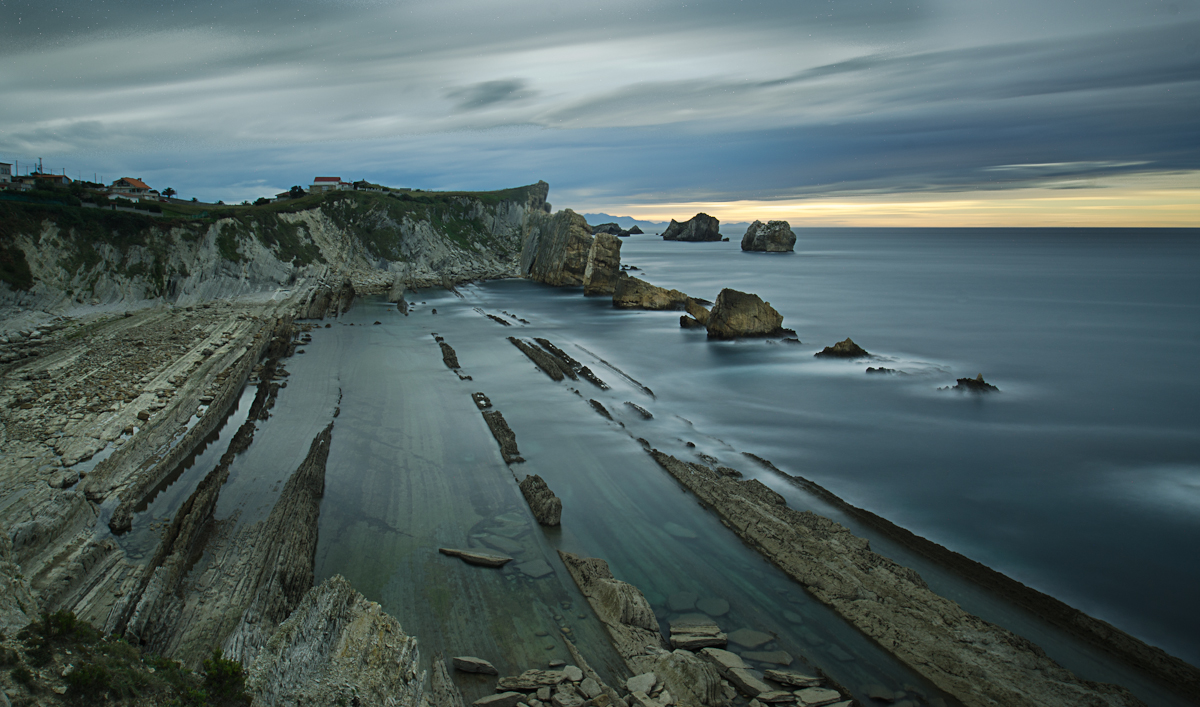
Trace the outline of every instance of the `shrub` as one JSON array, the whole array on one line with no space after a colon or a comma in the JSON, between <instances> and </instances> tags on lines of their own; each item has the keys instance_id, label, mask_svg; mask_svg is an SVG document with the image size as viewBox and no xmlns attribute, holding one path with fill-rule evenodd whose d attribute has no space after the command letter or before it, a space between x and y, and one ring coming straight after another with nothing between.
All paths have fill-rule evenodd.
<instances>
[{"instance_id":1,"label":"shrub","mask_svg":"<svg viewBox=\"0 0 1200 707\"><path fill-rule=\"evenodd\" d=\"M103 666L89 663L80 666L66 676L67 690L68 696L79 699L86 699L93 702L97 701L111 689L112 685L109 671Z\"/></svg>"},{"instance_id":2,"label":"shrub","mask_svg":"<svg viewBox=\"0 0 1200 707\"><path fill-rule=\"evenodd\" d=\"M26 667L22 665L15 668L9 673L14 682L23 685L27 687L31 687L33 680L33 676L30 670Z\"/></svg>"},{"instance_id":3,"label":"shrub","mask_svg":"<svg viewBox=\"0 0 1200 707\"><path fill-rule=\"evenodd\" d=\"M224 659L220 648L214 650L212 657L203 661L203 667L205 675L204 688L211 704L226 706L249 705L252 699L245 693L245 677L242 666L238 661Z\"/></svg>"}]
</instances>

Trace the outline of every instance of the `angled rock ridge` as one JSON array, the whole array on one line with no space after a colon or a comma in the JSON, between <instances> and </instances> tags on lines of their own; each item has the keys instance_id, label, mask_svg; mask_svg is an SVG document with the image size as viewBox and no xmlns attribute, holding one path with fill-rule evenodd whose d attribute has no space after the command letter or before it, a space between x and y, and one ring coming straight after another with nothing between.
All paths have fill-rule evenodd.
<instances>
[{"instance_id":1,"label":"angled rock ridge","mask_svg":"<svg viewBox=\"0 0 1200 707\"><path fill-rule=\"evenodd\" d=\"M77 304L116 304L159 298L182 304L243 295L293 289L342 276L350 277L357 291L391 290L398 284L415 287L517 275L520 252L531 216L546 217L548 184L542 183L494 192L433 192L389 193L341 191L259 206L216 206L188 217L158 217L92 208L0 202L0 248L13 265L0 280L0 304L59 311Z\"/></svg>"}]
</instances>

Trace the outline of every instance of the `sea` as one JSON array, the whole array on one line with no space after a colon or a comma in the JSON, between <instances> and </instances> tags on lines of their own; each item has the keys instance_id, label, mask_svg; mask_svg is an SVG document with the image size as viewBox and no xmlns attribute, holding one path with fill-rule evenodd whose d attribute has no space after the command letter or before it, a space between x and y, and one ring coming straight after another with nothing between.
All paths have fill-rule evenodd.
<instances>
[{"instance_id":1,"label":"sea","mask_svg":"<svg viewBox=\"0 0 1200 707\"><path fill-rule=\"evenodd\" d=\"M469 654L492 660L507 675L569 657L563 637L577 645L602 675L617 681L625 669L558 557L559 550L606 560L615 576L644 592L663 625L700 612L730 631L745 627L772 635L771 642L741 650L758 667L821 671L861 698L872 684L956 704L811 597L737 538L645 454L640 440L681 458L714 460L778 490L792 506L825 514L871 540L872 549L918 570L932 588L978 615L1037 642L1059 663L1088 679L1124 684L1150 705L1183 705L1189 702L1041 621L875 534L747 455L762 457L787 474L808 478L844 499L1110 623L1195 665L1200 661L1200 352L1200 229L893 229L797 228L795 253L749 253L730 242L666 243L651 233L622 239L621 261L633 276L713 302L724 287L757 294L780 312L800 343L769 339L710 341L703 330L680 328L678 312L616 310L608 299L518 279L410 292L407 316L379 297L360 299L345 316L315 323L312 342L285 364L292 375L251 448L235 461L217 516L241 524L263 519L315 435L334 418L316 565L316 582L340 573L419 638L423 658ZM123 544L148 546L153 524L169 517L223 450L250 400L249 392L210 442L137 517ZM604 390L584 380L553 382L506 339L545 337L605 381ZM548 530L534 523L515 483L527 474L540 474L563 501L563 525ZM471 394L481 391L512 427L524 462L506 466ZM476 547L516 558L501 571L476 568L437 553L438 547ZM849 337L871 357L837 361L813 354ZM955 391L956 380L980 375L1000 390L984 395ZM438 337L454 348L461 366L456 374L443 363ZM490 691L488 683L462 678L469 700Z\"/></svg>"}]
</instances>

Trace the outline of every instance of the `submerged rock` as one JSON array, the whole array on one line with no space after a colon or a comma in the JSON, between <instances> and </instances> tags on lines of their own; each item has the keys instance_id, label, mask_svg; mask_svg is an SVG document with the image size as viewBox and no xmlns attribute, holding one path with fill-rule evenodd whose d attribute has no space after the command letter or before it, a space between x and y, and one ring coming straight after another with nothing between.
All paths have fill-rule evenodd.
<instances>
[{"instance_id":1,"label":"submerged rock","mask_svg":"<svg viewBox=\"0 0 1200 707\"><path fill-rule=\"evenodd\" d=\"M518 485L538 523L544 526L558 526L561 520L562 502L548 487L545 481L538 475L527 475Z\"/></svg>"},{"instance_id":2,"label":"submerged rock","mask_svg":"<svg viewBox=\"0 0 1200 707\"><path fill-rule=\"evenodd\" d=\"M998 387L985 382L981 374L977 374L976 378L972 379L968 378L963 378L957 379L957 383L951 390L962 392L984 393L999 392Z\"/></svg>"},{"instance_id":3,"label":"submerged rock","mask_svg":"<svg viewBox=\"0 0 1200 707\"><path fill-rule=\"evenodd\" d=\"M849 338L847 339L825 348L821 351L813 355L816 357L849 358L869 357L871 355L859 346Z\"/></svg>"},{"instance_id":4,"label":"submerged rock","mask_svg":"<svg viewBox=\"0 0 1200 707\"><path fill-rule=\"evenodd\" d=\"M486 410L482 412L490 430L500 446L502 457L507 464L526 461L520 455L514 435L500 411Z\"/></svg>"},{"instance_id":5,"label":"submerged rock","mask_svg":"<svg viewBox=\"0 0 1200 707\"><path fill-rule=\"evenodd\" d=\"M606 233L597 233L590 248L583 278L584 294L588 296L595 295L612 295L615 289L616 282L620 274L620 256L621 242L617 236Z\"/></svg>"},{"instance_id":6,"label":"submerged rock","mask_svg":"<svg viewBox=\"0 0 1200 707\"><path fill-rule=\"evenodd\" d=\"M782 328L783 317L773 308L756 295L727 288L721 291L708 317L707 328L709 338L726 339L760 336L775 336L788 332Z\"/></svg>"},{"instance_id":7,"label":"submerged rock","mask_svg":"<svg viewBox=\"0 0 1200 707\"><path fill-rule=\"evenodd\" d=\"M793 252L796 236L787 221L769 221L766 225L756 219L749 227L743 237L740 248L744 251L777 252Z\"/></svg>"},{"instance_id":8,"label":"submerged rock","mask_svg":"<svg viewBox=\"0 0 1200 707\"><path fill-rule=\"evenodd\" d=\"M669 225L662 235L663 240L698 242L717 241L722 240L719 231L719 219L703 213L697 213L693 218L681 223L672 219Z\"/></svg>"},{"instance_id":9,"label":"submerged rock","mask_svg":"<svg viewBox=\"0 0 1200 707\"><path fill-rule=\"evenodd\" d=\"M483 659L471 656L457 656L452 659L455 670L464 672L497 675L500 673L490 662Z\"/></svg>"},{"instance_id":10,"label":"submerged rock","mask_svg":"<svg viewBox=\"0 0 1200 707\"><path fill-rule=\"evenodd\" d=\"M468 564L485 567L496 568L501 567L510 562L513 558L505 556L469 550L441 547L437 550L444 555L461 559Z\"/></svg>"},{"instance_id":11,"label":"submerged rock","mask_svg":"<svg viewBox=\"0 0 1200 707\"><path fill-rule=\"evenodd\" d=\"M616 282L613 297L614 307L628 309L669 310L680 309L688 299L687 295L677 290L669 290L651 284L643 280L622 273Z\"/></svg>"}]
</instances>

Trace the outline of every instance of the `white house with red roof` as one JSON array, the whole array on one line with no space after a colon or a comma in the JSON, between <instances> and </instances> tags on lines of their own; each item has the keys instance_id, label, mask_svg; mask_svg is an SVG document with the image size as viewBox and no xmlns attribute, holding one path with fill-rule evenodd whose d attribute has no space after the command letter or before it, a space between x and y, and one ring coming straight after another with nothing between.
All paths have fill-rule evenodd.
<instances>
[{"instance_id":1,"label":"white house with red roof","mask_svg":"<svg viewBox=\"0 0 1200 707\"><path fill-rule=\"evenodd\" d=\"M353 184L342 181L340 177L321 177L319 176L314 178L313 182L309 189L310 193L316 193L340 190L353 189Z\"/></svg>"},{"instance_id":2,"label":"white house with red roof","mask_svg":"<svg viewBox=\"0 0 1200 707\"><path fill-rule=\"evenodd\" d=\"M144 198L157 200L160 196L158 191L151 188L139 178L122 178L117 180L110 185L109 191L114 195L128 196L132 195Z\"/></svg>"}]
</instances>

